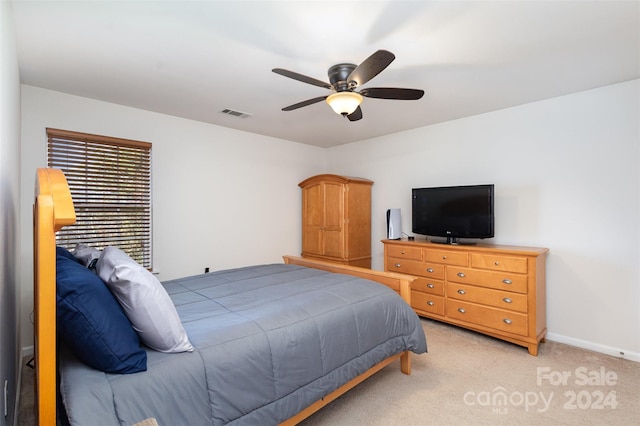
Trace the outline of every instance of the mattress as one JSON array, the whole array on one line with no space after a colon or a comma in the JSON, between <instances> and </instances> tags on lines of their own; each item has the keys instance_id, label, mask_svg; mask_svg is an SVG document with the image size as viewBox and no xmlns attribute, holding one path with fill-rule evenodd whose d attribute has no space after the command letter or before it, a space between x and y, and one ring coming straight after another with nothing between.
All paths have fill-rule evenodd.
<instances>
[{"instance_id":1,"label":"mattress","mask_svg":"<svg viewBox=\"0 0 640 426\"><path fill-rule=\"evenodd\" d=\"M60 359L60 394L70 425L130 425L153 416L160 425L270 425L284 421L389 356L408 350L418 354L426 352L427 346L420 320L410 307L392 290L381 284L351 276L286 264L271 264L232 269L163 282L173 301L195 351L168 355L147 348L147 371L133 374L107 374L84 365L63 347Z\"/></svg>"}]
</instances>

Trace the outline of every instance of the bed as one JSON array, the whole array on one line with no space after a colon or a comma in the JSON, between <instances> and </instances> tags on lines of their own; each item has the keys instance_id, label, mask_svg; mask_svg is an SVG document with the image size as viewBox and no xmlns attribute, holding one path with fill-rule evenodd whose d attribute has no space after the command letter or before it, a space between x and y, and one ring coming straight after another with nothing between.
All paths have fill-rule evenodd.
<instances>
[{"instance_id":1,"label":"bed","mask_svg":"<svg viewBox=\"0 0 640 426\"><path fill-rule=\"evenodd\" d=\"M420 321L408 304L412 277L284 255L282 264L256 265L165 281L162 285L193 348L169 354L140 344L146 363L144 370L128 374L119 374L101 371L79 360L82 356L70 345L58 342L56 336L68 327L65 317L58 319L60 308L57 304L56 279L59 289L63 274L55 266L62 264L54 235L58 230L75 222L73 203L63 172L55 169L37 169L34 211L34 287L36 382L36 409L38 424L51 424L58 418L73 425L96 424L134 424L151 420L161 424L296 424L397 359L403 373L410 374L410 351L419 354L426 352L426 342Z\"/></svg>"}]
</instances>

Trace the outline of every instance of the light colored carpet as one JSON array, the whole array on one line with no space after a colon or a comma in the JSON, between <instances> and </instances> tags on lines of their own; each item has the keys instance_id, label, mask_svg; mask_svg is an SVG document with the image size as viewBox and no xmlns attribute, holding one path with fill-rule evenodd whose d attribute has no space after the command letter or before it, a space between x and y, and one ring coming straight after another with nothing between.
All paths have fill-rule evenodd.
<instances>
[{"instance_id":1,"label":"light colored carpet","mask_svg":"<svg viewBox=\"0 0 640 426\"><path fill-rule=\"evenodd\" d=\"M537 357L530 356L524 348L473 332L423 318L423 325L427 338L429 353L412 357L412 375L401 375L399 363L392 364L301 424L305 426L328 425L406 426L437 425L635 425L640 423L640 363L613 357L553 342L542 343Z\"/></svg>"},{"instance_id":2,"label":"light colored carpet","mask_svg":"<svg viewBox=\"0 0 640 426\"><path fill-rule=\"evenodd\" d=\"M640 418L640 363L613 357L553 342L542 343L537 357L530 356L525 348L452 326L422 319L429 347L429 353L412 357L412 373L409 377L400 372L399 362L395 362L303 422L300 426L338 425L343 426L365 426L480 425L637 425ZM18 426L33 426L33 372L24 366Z\"/></svg>"}]
</instances>

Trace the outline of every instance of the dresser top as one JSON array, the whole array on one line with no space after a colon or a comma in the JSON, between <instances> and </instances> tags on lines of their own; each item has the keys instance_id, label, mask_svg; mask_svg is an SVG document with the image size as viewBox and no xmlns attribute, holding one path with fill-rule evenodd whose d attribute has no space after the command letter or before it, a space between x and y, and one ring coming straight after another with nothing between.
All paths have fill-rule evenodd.
<instances>
[{"instance_id":1,"label":"dresser top","mask_svg":"<svg viewBox=\"0 0 640 426\"><path fill-rule=\"evenodd\" d=\"M537 256L545 254L550 250L548 248L505 245L480 243L466 244L448 244L431 242L425 239L421 239L409 240L405 238L398 240L382 239L383 244L391 244L407 246L413 246L441 250L461 251L472 252L476 251L481 252L491 251L503 254L533 255Z\"/></svg>"}]
</instances>

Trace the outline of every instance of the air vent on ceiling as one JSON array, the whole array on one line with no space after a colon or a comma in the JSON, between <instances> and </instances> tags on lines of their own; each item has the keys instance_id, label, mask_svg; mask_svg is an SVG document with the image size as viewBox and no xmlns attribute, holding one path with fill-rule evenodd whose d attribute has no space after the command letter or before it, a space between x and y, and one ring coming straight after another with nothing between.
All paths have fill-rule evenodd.
<instances>
[{"instance_id":1,"label":"air vent on ceiling","mask_svg":"<svg viewBox=\"0 0 640 426\"><path fill-rule=\"evenodd\" d=\"M224 109L220 111L220 112L225 114L241 118L246 118L251 116L252 114L247 113L229 109Z\"/></svg>"}]
</instances>

